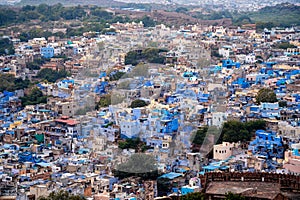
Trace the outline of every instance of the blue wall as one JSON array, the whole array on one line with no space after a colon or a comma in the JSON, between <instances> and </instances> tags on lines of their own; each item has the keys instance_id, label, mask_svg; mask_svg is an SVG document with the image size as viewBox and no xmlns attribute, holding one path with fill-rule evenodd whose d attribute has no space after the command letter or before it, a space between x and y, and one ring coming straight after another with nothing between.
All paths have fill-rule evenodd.
<instances>
[{"instance_id":1,"label":"blue wall","mask_svg":"<svg viewBox=\"0 0 300 200\"><path fill-rule=\"evenodd\" d=\"M229 68L229 69L235 67L236 68L240 68L240 63L238 62L233 62L232 60L228 59L226 60L222 60L222 67Z\"/></svg>"},{"instance_id":2,"label":"blue wall","mask_svg":"<svg viewBox=\"0 0 300 200\"><path fill-rule=\"evenodd\" d=\"M42 57L47 58L52 58L54 55L54 48L52 47L42 47L41 49L41 53Z\"/></svg>"}]
</instances>

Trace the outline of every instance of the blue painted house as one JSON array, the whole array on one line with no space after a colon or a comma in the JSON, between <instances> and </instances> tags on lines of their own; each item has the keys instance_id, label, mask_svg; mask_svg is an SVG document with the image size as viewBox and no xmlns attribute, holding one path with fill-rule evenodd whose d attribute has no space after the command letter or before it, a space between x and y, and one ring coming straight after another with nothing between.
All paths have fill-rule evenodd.
<instances>
[{"instance_id":1,"label":"blue painted house","mask_svg":"<svg viewBox=\"0 0 300 200\"><path fill-rule=\"evenodd\" d=\"M238 78L237 80L232 83L232 85L238 85L239 87L244 89L245 88L251 87L250 86L250 85L248 81L247 82L245 78Z\"/></svg>"},{"instance_id":2,"label":"blue painted house","mask_svg":"<svg viewBox=\"0 0 300 200\"><path fill-rule=\"evenodd\" d=\"M227 60L222 60L222 67L225 68L229 69L236 68L240 68L240 64L241 65L239 62L234 62L234 61L230 59L225 59Z\"/></svg>"},{"instance_id":3,"label":"blue painted house","mask_svg":"<svg viewBox=\"0 0 300 200\"><path fill-rule=\"evenodd\" d=\"M161 123L162 125L160 132L163 133L172 133L178 130L179 122L178 124L178 119L176 118L171 119L170 117L165 117L161 119Z\"/></svg>"},{"instance_id":4,"label":"blue painted house","mask_svg":"<svg viewBox=\"0 0 300 200\"><path fill-rule=\"evenodd\" d=\"M45 58L50 58L54 57L54 48L50 46L46 46L48 47L42 47L40 50L41 56Z\"/></svg>"},{"instance_id":5,"label":"blue painted house","mask_svg":"<svg viewBox=\"0 0 300 200\"><path fill-rule=\"evenodd\" d=\"M267 159L276 158L283 158L284 154L283 142L281 137L277 136L275 132L267 132L263 130L257 130L256 132L256 136L255 140L251 141L249 145L248 150L252 152L254 154L252 155L257 155L266 157Z\"/></svg>"},{"instance_id":6,"label":"blue painted house","mask_svg":"<svg viewBox=\"0 0 300 200\"><path fill-rule=\"evenodd\" d=\"M107 81L103 81L101 82L97 85L96 86L94 89L94 92L97 94L106 94L106 87L108 86L108 82Z\"/></svg>"}]
</instances>

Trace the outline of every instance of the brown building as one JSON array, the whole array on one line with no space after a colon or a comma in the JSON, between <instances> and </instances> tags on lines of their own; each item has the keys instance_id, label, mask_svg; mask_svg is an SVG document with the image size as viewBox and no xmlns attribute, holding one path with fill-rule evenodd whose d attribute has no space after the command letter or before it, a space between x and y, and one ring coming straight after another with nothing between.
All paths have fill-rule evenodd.
<instances>
[{"instance_id":1,"label":"brown building","mask_svg":"<svg viewBox=\"0 0 300 200\"><path fill-rule=\"evenodd\" d=\"M282 200L287 199L289 198L285 198L283 194L281 194L280 188L280 184L276 183L256 182L235 182L228 181L224 182L213 182L209 183L208 188L207 186L206 193L207 199L225 199L226 194L230 192L234 193L235 194L239 194L247 199L274 200Z\"/></svg>"},{"instance_id":2,"label":"brown building","mask_svg":"<svg viewBox=\"0 0 300 200\"><path fill-rule=\"evenodd\" d=\"M272 173L258 172L254 173L248 172L243 173L237 172L211 172L200 176L201 182L205 192L206 198L204 199L225 199L227 193L231 192L235 194L239 194L245 197L246 200L266 200L273 199L277 200L294 199L300 199L300 176L293 175L289 174L282 174Z\"/></svg>"}]
</instances>

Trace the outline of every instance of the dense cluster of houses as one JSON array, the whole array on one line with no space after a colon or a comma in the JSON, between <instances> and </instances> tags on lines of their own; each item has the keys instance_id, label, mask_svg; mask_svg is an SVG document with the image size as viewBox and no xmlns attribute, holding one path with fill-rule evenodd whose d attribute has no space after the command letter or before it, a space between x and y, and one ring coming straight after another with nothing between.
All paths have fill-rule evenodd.
<instances>
[{"instance_id":1,"label":"dense cluster of houses","mask_svg":"<svg viewBox=\"0 0 300 200\"><path fill-rule=\"evenodd\" d=\"M0 134L1 138L0 155L0 197L34 199L62 189L92 199L152 199L160 195L185 194L202 190L203 186L199 178L203 174L216 171L243 172L267 172L300 174L300 66L299 50L300 30L294 28L265 30L261 34L248 27L240 28L208 27L197 25L183 27L176 29L161 25L151 28L144 28L142 23L134 23L127 24L116 23L110 26L116 30L115 34L76 37L67 39L51 38L35 38L27 42L14 41L16 55L1 57L1 73L8 73L18 77L34 80L39 70L28 70L26 63L42 57L49 59L40 68L49 68L57 71L63 69L71 72L71 77L53 83L41 82L36 86L48 97L47 103L22 107L20 97L24 96L24 90L9 91L0 92ZM157 167L162 174L158 179L164 179L176 184L165 193L157 189L157 181L142 181L137 178L123 179L114 176L114 170L120 164L128 161L138 151L134 149L119 149L118 142L139 137L148 148L143 153L153 156L157 162ZM218 145L216 134L227 120L248 121L262 119L267 122L267 130L256 130L255 136L249 144L224 142ZM169 49L162 55L166 58L164 65L151 63L134 66L124 64L126 53L131 50L137 51L147 47ZM205 142L199 152L192 151L192 139L197 128L209 126ZM255 97L260 88L270 88L275 92L278 102L257 104ZM131 102L138 99L148 102L146 107L130 108ZM293 44L296 48L277 49L273 46L284 41ZM95 110L96 102L109 96L110 104ZM123 71L126 75L118 81L110 79L111 75ZM205 158L211 150L213 154L212 159ZM62 59L61 55L69 59Z\"/></svg>"}]
</instances>

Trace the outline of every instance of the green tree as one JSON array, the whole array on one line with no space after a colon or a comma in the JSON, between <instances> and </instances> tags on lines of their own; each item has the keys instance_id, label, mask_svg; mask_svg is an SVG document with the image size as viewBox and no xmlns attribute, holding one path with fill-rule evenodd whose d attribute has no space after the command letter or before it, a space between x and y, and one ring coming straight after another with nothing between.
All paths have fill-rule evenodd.
<instances>
[{"instance_id":1,"label":"green tree","mask_svg":"<svg viewBox=\"0 0 300 200\"><path fill-rule=\"evenodd\" d=\"M8 26L8 25L25 23L38 19L42 22L57 21L64 19L65 20L80 20L83 22L79 22L79 27L85 22L84 27L80 27L75 33L81 34L85 30L84 32L98 30L96 31L101 31L103 28L108 26L107 24L116 22L118 21L122 23L131 21L128 16L114 16L110 13L99 7L95 6L90 8L83 6L64 6L60 3L52 5L48 5L44 3L34 6L26 5L21 8L3 7L0 8L0 26ZM147 21L146 22L151 23L151 19ZM89 13L85 10L90 9ZM24 35L20 38L24 39Z\"/></svg>"},{"instance_id":2,"label":"green tree","mask_svg":"<svg viewBox=\"0 0 300 200\"><path fill-rule=\"evenodd\" d=\"M250 136L249 132L246 132L242 122L236 121L229 121L225 123L224 123L222 131L222 140L227 142L231 142L246 141L251 138L251 134ZM241 133L243 130L243 134Z\"/></svg>"},{"instance_id":3,"label":"green tree","mask_svg":"<svg viewBox=\"0 0 300 200\"><path fill-rule=\"evenodd\" d=\"M142 21L144 25L144 27L153 27L157 24L156 23L153 19L148 16L144 16L144 17L137 21Z\"/></svg>"},{"instance_id":4,"label":"green tree","mask_svg":"<svg viewBox=\"0 0 300 200\"><path fill-rule=\"evenodd\" d=\"M10 91L14 91L14 81L15 79L13 75L9 74L0 74L0 92L3 92L5 90Z\"/></svg>"},{"instance_id":5,"label":"green tree","mask_svg":"<svg viewBox=\"0 0 300 200\"><path fill-rule=\"evenodd\" d=\"M268 28L268 29L276 26L287 27L299 24L299 20L297 20L299 17L299 6L287 3L281 3L283 4L278 4L274 6L268 6L254 12L248 12L247 14L251 19L252 21L256 22L256 26L258 30L262 30L264 28ZM276 13L276 15L273 14Z\"/></svg>"},{"instance_id":6,"label":"green tree","mask_svg":"<svg viewBox=\"0 0 300 200\"><path fill-rule=\"evenodd\" d=\"M41 79L46 80L49 82L53 82L53 83L62 78L65 78L70 75L67 71L63 70L58 71L54 71L54 70L47 68L40 70L37 75L37 77Z\"/></svg>"},{"instance_id":7,"label":"green tree","mask_svg":"<svg viewBox=\"0 0 300 200\"><path fill-rule=\"evenodd\" d=\"M132 101L130 107L132 108L143 107L148 105L146 101L139 99L135 99L137 100Z\"/></svg>"},{"instance_id":8,"label":"green tree","mask_svg":"<svg viewBox=\"0 0 300 200\"><path fill-rule=\"evenodd\" d=\"M56 36L54 37L65 38L66 35L64 35L66 34L60 31L58 32L57 32L52 35Z\"/></svg>"},{"instance_id":9,"label":"green tree","mask_svg":"<svg viewBox=\"0 0 300 200\"><path fill-rule=\"evenodd\" d=\"M206 147L212 147L212 146L210 138L215 138L217 141L218 137L219 139L221 134L221 129L215 126L212 126L208 128L207 126L199 128L195 133L192 133L191 140L192 148L191 146L192 152L197 152L205 150L207 154L208 157L210 157L212 153L212 151L210 154L209 149L211 149ZM203 145L205 148L202 148Z\"/></svg>"},{"instance_id":10,"label":"green tree","mask_svg":"<svg viewBox=\"0 0 300 200\"><path fill-rule=\"evenodd\" d=\"M8 8L2 8L4 7L0 8L0 26L7 25L14 23L17 19L17 15L16 11L13 10Z\"/></svg>"},{"instance_id":11,"label":"green tree","mask_svg":"<svg viewBox=\"0 0 300 200\"><path fill-rule=\"evenodd\" d=\"M46 61L46 59L42 59L38 58L39 59L35 59L31 62L27 62L26 64L26 68L28 68L30 70L39 70L41 65L43 65Z\"/></svg>"},{"instance_id":12,"label":"green tree","mask_svg":"<svg viewBox=\"0 0 300 200\"><path fill-rule=\"evenodd\" d=\"M22 11L26 11L24 12L31 11L32 11L36 9L36 6L26 5L22 7L21 10Z\"/></svg>"},{"instance_id":13,"label":"green tree","mask_svg":"<svg viewBox=\"0 0 300 200\"><path fill-rule=\"evenodd\" d=\"M142 61L145 61L150 63L154 63L163 64L165 60L165 57L161 55L160 54L160 53L168 51L166 49L150 48L146 48L146 49L135 51L130 51L126 54L125 58L125 62L126 66L128 64L136 65Z\"/></svg>"},{"instance_id":14,"label":"green tree","mask_svg":"<svg viewBox=\"0 0 300 200\"><path fill-rule=\"evenodd\" d=\"M263 88L259 90L256 96L256 101L259 105L262 102L267 102L272 103L277 102L276 94L275 93L272 89L267 88Z\"/></svg>"},{"instance_id":15,"label":"green tree","mask_svg":"<svg viewBox=\"0 0 300 200\"><path fill-rule=\"evenodd\" d=\"M125 57L125 65L129 65L129 64L133 65L137 65L138 63L138 59L139 59L138 55L136 51L131 51L127 53Z\"/></svg>"},{"instance_id":16,"label":"green tree","mask_svg":"<svg viewBox=\"0 0 300 200\"><path fill-rule=\"evenodd\" d=\"M145 180L150 179L155 179L159 176L158 175L157 163L155 159L152 155L150 155L142 153L138 153L134 154L130 157L129 158L127 162L119 164L116 168L115 172L114 172L117 177L123 178L127 177L134 176L140 177Z\"/></svg>"},{"instance_id":17,"label":"green tree","mask_svg":"<svg viewBox=\"0 0 300 200\"><path fill-rule=\"evenodd\" d=\"M22 104L23 106L30 105L34 105L42 103L46 103L47 101L47 96L44 96L42 92L43 91L41 91L36 87L32 89L29 94L23 97L21 97Z\"/></svg>"},{"instance_id":18,"label":"green tree","mask_svg":"<svg viewBox=\"0 0 300 200\"><path fill-rule=\"evenodd\" d=\"M249 133L252 133L257 130L262 129L266 129L266 121L262 120L253 120L255 121L251 121L243 123L243 127L244 126L246 130L248 130Z\"/></svg>"},{"instance_id":19,"label":"green tree","mask_svg":"<svg viewBox=\"0 0 300 200\"><path fill-rule=\"evenodd\" d=\"M256 24L256 30L259 31L260 31L266 28L269 29L270 29L275 26L273 22L263 22L257 21Z\"/></svg>"},{"instance_id":20,"label":"green tree","mask_svg":"<svg viewBox=\"0 0 300 200\"><path fill-rule=\"evenodd\" d=\"M0 55L10 55L15 53L13 43L9 40L11 39L6 38L2 38L1 40L0 38Z\"/></svg>"},{"instance_id":21,"label":"green tree","mask_svg":"<svg viewBox=\"0 0 300 200\"><path fill-rule=\"evenodd\" d=\"M24 80L21 78L15 78L13 82L14 82L14 88L12 89L17 90L28 88L31 84L30 80L27 78Z\"/></svg>"},{"instance_id":22,"label":"green tree","mask_svg":"<svg viewBox=\"0 0 300 200\"><path fill-rule=\"evenodd\" d=\"M114 23L120 22L121 23L125 23L131 21L129 17L127 16L115 16L112 20L111 22Z\"/></svg>"},{"instance_id":23,"label":"green tree","mask_svg":"<svg viewBox=\"0 0 300 200\"><path fill-rule=\"evenodd\" d=\"M245 142L250 140L256 130L263 129L267 128L266 127L266 122L263 120L259 120L247 122L243 122L232 120L224 123L220 138L219 139L218 143L225 142L238 142L240 141Z\"/></svg>"},{"instance_id":24,"label":"green tree","mask_svg":"<svg viewBox=\"0 0 300 200\"><path fill-rule=\"evenodd\" d=\"M41 17L41 13L40 15L37 11L28 11L27 13L26 11L27 17L30 21L31 20L39 19Z\"/></svg>"},{"instance_id":25,"label":"green tree","mask_svg":"<svg viewBox=\"0 0 300 200\"><path fill-rule=\"evenodd\" d=\"M20 41L23 42L27 42L30 38L29 34L25 32L21 32L19 36Z\"/></svg>"},{"instance_id":26,"label":"green tree","mask_svg":"<svg viewBox=\"0 0 300 200\"><path fill-rule=\"evenodd\" d=\"M198 130L197 131L194 138L193 139L192 143L198 145L202 145L208 130L208 127L204 127L202 128L201 128Z\"/></svg>"},{"instance_id":27,"label":"green tree","mask_svg":"<svg viewBox=\"0 0 300 200\"><path fill-rule=\"evenodd\" d=\"M118 147L121 149L135 149L137 153L138 152L145 152L146 150L152 148L148 146L147 146L145 142L141 141L140 138L131 138L127 139L125 141L121 141L118 143Z\"/></svg>"},{"instance_id":28,"label":"green tree","mask_svg":"<svg viewBox=\"0 0 300 200\"><path fill-rule=\"evenodd\" d=\"M235 20L235 24L240 25L245 24L252 23L252 21L248 15L243 15L241 16L236 19Z\"/></svg>"},{"instance_id":29,"label":"green tree","mask_svg":"<svg viewBox=\"0 0 300 200\"><path fill-rule=\"evenodd\" d=\"M106 29L102 30L102 34L111 33L112 32L116 32L116 29L112 28L108 28L110 29Z\"/></svg>"},{"instance_id":30,"label":"green tree","mask_svg":"<svg viewBox=\"0 0 300 200\"><path fill-rule=\"evenodd\" d=\"M214 57L221 58L222 56L222 54L221 56L217 50L211 50L211 56Z\"/></svg>"},{"instance_id":31,"label":"green tree","mask_svg":"<svg viewBox=\"0 0 300 200\"><path fill-rule=\"evenodd\" d=\"M279 101L279 106L282 107L287 107L287 101Z\"/></svg>"},{"instance_id":32,"label":"green tree","mask_svg":"<svg viewBox=\"0 0 300 200\"><path fill-rule=\"evenodd\" d=\"M126 73L124 72L116 71L118 72L114 72L110 74L110 79L109 77L110 81L116 81L120 79L121 77L122 79L122 76Z\"/></svg>"},{"instance_id":33,"label":"green tree","mask_svg":"<svg viewBox=\"0 0 300 200\"><path fill-rule=\"evenodd\" d=\"M142 51L142 58L143 58L149 62L150 63L156 63L163 64L164 62L164 57L159 55L161 54L160 53L164 51L165 50L154 48L147 48Z\"/></svg>"},{"instance_id":34,"label":"green tree","mask_svg":"<svg viewBox=\"0 0 300 200\"><path fill-rule=\"evenodd\" d=\"M45 14L48 13L49 9L49 6L47 4L43 3L43 4L38 5L37 9L36 7L37 11L41 14Z\"/></svg>"},{"instance_id":35,"label":"green tree","mask_svg":"<svg viewBox=\"0 0 300 200\"><path fill-rule=\"evenodd\" d=\"M24 80L20 78L15 78L13 75L9 74L0 74L0 92L3 92L5 90L9 91L13 91L21 89L25 89L25 88L29 87L30 83L31 82L27 79Z\"/></svg>"},{"instance_id":36,"label":"green tree","mask_svg":"<svg viewBox=\"0 0 300 200\"><path fill-rule=\"evenodd\" d=\"M97 16L99 20L100 19L107 19L105 20L110 19L112 18L112 14L100 8L96 8L96 9L91 11L91 13L93 16Z\"/></svg>"},{"instance_id":37,"label":"green tree","mask_svg":"<svg viewBox=\"0 0 300 200\"><path fill-rule=\"evenodd\" d=\"M64 191L60 190L62 191L55 192L51 192L49 196L47 197L41 197L37 200L85 200L87 199L83 196L79 195L75 195L68 193L70 192Z\"/></svg>"},{"instance_id":38,"label":"green tree","mask_svg":"<svg viewBox=\"0 0 300 200\"><path fill-rule=\"evenodd\" d=\"M109 107L107 106L111 105L111 96L112 95L109 94L101 96L99 101L97 105L96 104L96 109L98 109L102 107Z\"/></svg>"},{"instance_id":39,"label":"green tree","mask_svg":"<svg viewBox=\"0 0 300 200\"><path fill-rule=\"evenodd\" d=\"M182 13L187 13L188 11L188 9L184 7L178 7L175 11L175 12Z\"/></svg>"},{"instance_id":40,"label":"green tree","mask_svg":"<svg viewBox=\"0 0 300 200\"><path fill-rule=\"evenodd\" d=\"M62 12L61 13L61 17L66 20L79 19L80 19L86 15L86 13L83 7L79 6L75 6L77 7L64 8Z\"/></svg>"},{"instance_id":41,"label":"green tree","mask_svg":"<svg viewBox=\"0 0 300 200\"><path fill-rule=\"evenodd\" d=\"M292 48L296 48L298 47L294 45L289 43L290 42L282 42L277 44L276 45L275 43L274 48L285 49Z\"/></svg>"}]
</instances>

